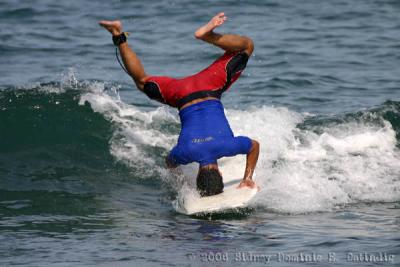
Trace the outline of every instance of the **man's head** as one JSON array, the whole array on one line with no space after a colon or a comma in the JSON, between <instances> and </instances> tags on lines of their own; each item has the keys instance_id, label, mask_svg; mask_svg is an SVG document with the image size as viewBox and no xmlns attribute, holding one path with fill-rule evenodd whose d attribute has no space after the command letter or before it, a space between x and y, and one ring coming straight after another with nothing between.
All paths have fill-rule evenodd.
<instances>
[{"instance_id":1,"label":"man's head","mask_svg":"<svg viewBox=\"0 0 400 267\"><path fill-rule=\"evenodd\" d=\"M199 171L197 177L197 189L199 192L201 196L210 196L222 193L224 185L223 186L223 181L221 173L219 171L218 166L214 164L210 164L199 168Z\"/></svg>"}]
</instances>

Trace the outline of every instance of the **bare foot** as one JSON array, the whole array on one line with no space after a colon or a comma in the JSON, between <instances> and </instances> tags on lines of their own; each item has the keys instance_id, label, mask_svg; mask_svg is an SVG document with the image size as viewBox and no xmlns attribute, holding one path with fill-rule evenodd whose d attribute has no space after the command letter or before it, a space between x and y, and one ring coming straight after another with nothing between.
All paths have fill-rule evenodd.
<instances>
[{"instance_id":1,"label":"bare foot","mask_svg":"<svg viewBox=\"0 0 400 267\"><path fill-rule=\"evenodd\" d=\"M201 27L195 32L195 36L197 39L201 39L206 35L225 22L227 18L224 12L221 12L215 16L206 24Z\"/></svg>"},{"instance_id":2,"label":"bare foot","mask_svg":"<svg viewBox=\"0 0 400 267\"><path fill-rule=\"evenodd\" d=\"M122 32L122 24L119 20L111 21L110 21L103 20L99 22L99 25L103 27L110 32L113 36L120 35Z\"/></svg>"}]
</instances>

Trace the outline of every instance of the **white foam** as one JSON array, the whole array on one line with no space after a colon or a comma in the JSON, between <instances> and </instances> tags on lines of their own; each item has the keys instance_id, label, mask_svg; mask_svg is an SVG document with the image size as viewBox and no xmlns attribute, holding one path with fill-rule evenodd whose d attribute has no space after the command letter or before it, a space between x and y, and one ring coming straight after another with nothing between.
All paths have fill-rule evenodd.
<instances>
[{"instance_id":1,"label":"white foam","mask_svg":"<svg viewBox=\"0 0 400 267\"><path fill-rule=\"evenodd\" d=\"M94 93L90 92L82 95L79 104L83 105L86 102L90 103L92 109L96 112L102 113L105 117L113 123L115 127L113 137L110 141L110 147L111 153L116 159L124 162L133 167L139 167L143 170L147 170L151 173L155 168L161 169L165 166L157 166L154 159L158 156L146 153L146 146L159 147L166 149L170 149L176 141L177 137L161 130L163 129L156 129L152 125L162 122L178 123L177 118L164 107L148 112L141 111L133 106L124 103L118 100L118 98L112 97L104 93ZM165 173L162 169L159 173Z\"/></svg>"},{"instance_id":2,"label":"white foam","mask_svg":"<svg viewBox=\"0 0 400 267\"><path fill-rule=\"evenodd\" d=\"M396 146L396 136L389 122L383 121L382 126L351 122L334 125L324 128L320 134L296 128L296 124L304 119L300 114L281 109L263 107L257 110L245 111L228 111L228 117L231 122L234 132L244 134L259 140L261 144L261 153L257 170L256 180L264 189L258 196L257 204L265 207L283 212L303 212L329 210L340 204L346 204L361 201L396 201L400 199L400 154Z\"/></svg>"},{"instance_id":3,"label":"white foam","mask_svg":"<svg viewBox=\"0 0 400 267\"><path fill-rule=\"evenodd\" d=\"M400 201L400 153L396 146L395 133L390 124L384 120L379 126L361 122L351 122L319 127L317 133L311 130L301 130L295 126L306 119L306 115L297 113L284 108L267 107L244 110L226 110L227 116L235 135L246 135L259 141L261 145L261 152L254 180L263 188L257 196L254 205L282 212L298 213L316 211L324 211L333 209L338 205L364 201ZM94 110L101 113L115 125L114 136L110 142L111 152L116 158L133 167L142 166L144 171L157 170L160 176L168 176L164 166L156 166L156 159L166 155L156 155L147 153L148 147L160 147L167 152L175 145L178 136L160 126L168 124L178 126L179 120L176 111L163 107L147 112L119 101L118 97L112 97L98 92L89 92L81 95L80 104L88 101ZM232 158L227 158L219 161L223 175L239 177L243 175L245 160L244 155ZM190 188L194 186L194 179L197 167L195 163L183 168L184 173L190 177L186 183L176 183L179 197L198 197L197 193Z\"/></svg>"}]
</instances>

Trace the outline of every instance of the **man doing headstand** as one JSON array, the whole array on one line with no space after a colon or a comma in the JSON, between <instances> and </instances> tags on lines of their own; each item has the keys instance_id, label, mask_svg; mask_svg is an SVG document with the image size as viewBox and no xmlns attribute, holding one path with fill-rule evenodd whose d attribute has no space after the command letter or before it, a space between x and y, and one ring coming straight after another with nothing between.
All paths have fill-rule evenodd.
<instances>
[{"instance_id":1,"label":"man doing headstand","mask_svg":"<svg viewBox=\"0 0 400 267\"><path fill-rule=\"evenodd\" d=\"M179 114L181 122L181 130L177 145L172 149L166 159L168 168L174 168L181 164L196 162L200 164L197 179L197 188L202 197L218 194L223 191L223 185L222 176L218 168L217 159L224 157L229 157L241 154L247 154L246 166L243 179L238 187L257 187L252 179L259 153L259 142L244 136L234 136L224 113L223 104L219 101L222 95L238 78L246 66L248 60L254 49L253 41L248 37L231 34L221 34L214 32L215 28L223 24L227 18L221 11L206 24L198 29L195 33L196 38L222 48L226 52L205 69L193 75L182 78L175 78L164 76L152 76L145 73L142 63L137 56L128 45L126 35L122 30L122 25L120 21L100 21L99 24L109 31L113 37L114 44L118 46L124 65L128 73L133 79L138 89L143 92L150 98L179 109Z\"/></svg>"}]
</instances>

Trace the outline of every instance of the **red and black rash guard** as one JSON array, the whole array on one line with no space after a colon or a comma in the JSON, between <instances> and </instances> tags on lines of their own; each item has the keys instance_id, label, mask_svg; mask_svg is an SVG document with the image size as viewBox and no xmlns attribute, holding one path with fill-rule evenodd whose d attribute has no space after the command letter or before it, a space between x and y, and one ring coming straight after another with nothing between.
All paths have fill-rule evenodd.
<instances>
[{"instance_id":1,"label":"red and black rash guard","mask_svg":"<svg viewBox=\"0 0 400 267\"><path fill-rule=\"evenodd\" d=\"M205 69L196 74L182 78L173 78L166 76L151 76L147 78L143 90L146 95L150 98L171 106L179 108L191 101L199 98L212 97L220 99L223 92L224 92L237 80L241 73L245 69L249 56L244 52L225 52L224 54Z\"/></svg>"}]
</instances>

